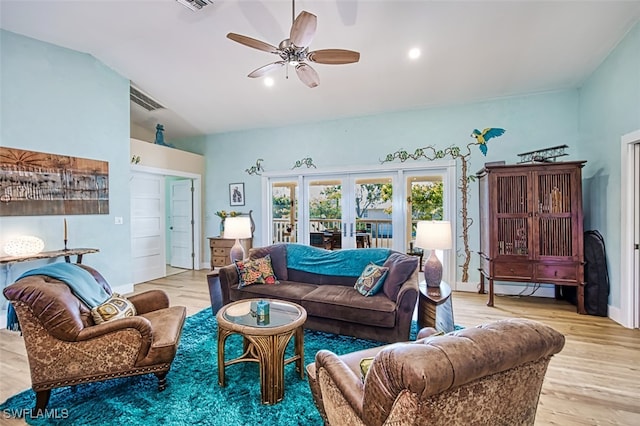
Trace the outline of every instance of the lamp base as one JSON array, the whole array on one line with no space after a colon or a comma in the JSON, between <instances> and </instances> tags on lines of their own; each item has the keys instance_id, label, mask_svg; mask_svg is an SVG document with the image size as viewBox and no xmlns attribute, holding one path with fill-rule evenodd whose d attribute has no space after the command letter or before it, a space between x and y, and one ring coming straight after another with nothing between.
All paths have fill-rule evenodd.
<instances>
[{"instance_id":1,"label":"lamp base","mask_svg":"<svg viewBox=\"0 0 640 426\"><path fill-rule=\"evenodd\" d=\"M435 250L431 250L430 256L425 262L423 268L425 280L427 287L439 287L441 282L443 273L442 268L442 264L435 254Z\"/></svg>"},{"instance_id":2,"label":"lamp base","mask_svg":"<svg viewBox=\"0 0 640 426\"><path fill-rule=\"evenodd\" d=\"M243 260L244 258L245 252L244 254L244 249L240 243L239 239L236 239L234 246L231 248L230 253L230 258L232 263L235 263L236 260Z\"/></svg>"}]
</instances>

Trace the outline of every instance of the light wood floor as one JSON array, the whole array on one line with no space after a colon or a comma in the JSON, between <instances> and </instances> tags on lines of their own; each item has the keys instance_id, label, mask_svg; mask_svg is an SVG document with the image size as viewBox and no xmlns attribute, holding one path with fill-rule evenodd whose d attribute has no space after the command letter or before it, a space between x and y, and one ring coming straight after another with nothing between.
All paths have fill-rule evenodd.
<instances>
[{"instance_id":1,"label":"light wood floor","mask_svg":"<svg viewBox=\"0 0 640 426\"><path fill-rule=\"evenodd\" d=\"M521 317L538 320L551 326L566 335L566 344L564 350L552 359L544 383L537 413L536 425L640 425L640 330L626 329L607 318L579 315L575 311L575 307L565 302L545 298L497 296L494 309L486 306L486 296L477 294L456 292L453 296L455 323L468 327L502 318ZM205 271L189 271L135 286L136 293L153 288L161 288L169 294L172 304L187 306L189 316L210 305ZM17 333L0 330L0 401L31 386L23 340ZM19 420L7 420L0 412L0 424L25 424Z\"/></svg>"}]
</instances>

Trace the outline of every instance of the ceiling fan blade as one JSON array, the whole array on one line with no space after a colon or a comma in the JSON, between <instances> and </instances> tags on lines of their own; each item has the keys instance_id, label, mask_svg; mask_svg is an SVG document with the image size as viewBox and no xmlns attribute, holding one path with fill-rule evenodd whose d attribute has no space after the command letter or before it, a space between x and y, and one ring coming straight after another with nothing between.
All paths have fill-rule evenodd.
<instances>
[{"instance_id":1,"label":"ceiling fan blade","mask_svg":"<svg viewBox=\"0 0 640 426\"><path fill-rule=\"evenodd\" d=\"M301 81L306 85L311 88L317 87L319 84L319 77L316 71L310 66L304 63L299 63L295 68L298 76Z\"/></svg>"},{"instance_id":2,"label":"ceiling fan blade","mask_svg":"<svg viewBox=\"0 0 640 426\"><path fill-rule=\"evenodd\" d=\"M274 46L265 42L246 36L234 33L228 33L227 38L249 47L259 50L264 51L271 53L277 54L279 53L278 49Z\"/></svg>"},{"instance_id":3,"label":"ceiling fan blade","mask_svg":"<svg viewBox=\"0 0 640 426\"><path fill-rule=\"evenodd\" d=\"M307 47L311 42L315 36L317 25L317 16L306 11L302 11L294 21L290 33L290 42L297 47Z\"/></svg>"},{"instance_id":4,"label":"ceiling fan blade","mask_svg":"<svg viewBox=\"0 0 640 426\"><path fill-rule=\"evenodd\" d=\"M263 66L255 70L249 74L248 73L248 77L252 78L256 78L261 77L285 65L287 63L284 61L276 61L278 62L271 63Z\"/></svg>"},{"instance_id":5,"label":"ceiling fan blade","mask_svg":"<svg viewBox=\"0 0 640 426\"><path fill-rule=\"evenodd\" d=\"M360 57L360 52L340 49L323 49L310 52L307 55L307 60L318 63L327 64L345 64L358 62Z\"/></svg>"}]
</instances>

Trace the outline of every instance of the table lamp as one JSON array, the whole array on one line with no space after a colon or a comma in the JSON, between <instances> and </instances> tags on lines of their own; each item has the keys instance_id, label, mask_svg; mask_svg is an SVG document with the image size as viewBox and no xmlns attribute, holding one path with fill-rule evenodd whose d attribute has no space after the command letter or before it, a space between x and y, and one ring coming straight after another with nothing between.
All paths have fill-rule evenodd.
<instances>
[{"instance_id":1,"label":"table lamp","mask_svg":"<svg viewBox=\"0 0 640 426\"><path fill-rule=\"evenodd\" d=\"M250 218L247 216L238 216L234 217L229 217L225 219L225 224L224 239L236 239L234 246L230 249L230 257L232 264L237 260L243 260L245 255L244 250L239 240L241 239L250 238L252 235Z\"/></svg>"},{"instance_id":2,"label":"table lamp","mask_svg":"<svg viewBox=\"0 0 640 426\"><path fill-rule=\"evenodd\" d=\"M441 250L450 249L452 245L451 226L450 221L419 221L417 224L415 246L425 249L431 249L430 256L425 260L423 269L425 280L427 287L439 287L442 279L442 264L436 255L436 250Z\"/></svg>"}]
</instances>

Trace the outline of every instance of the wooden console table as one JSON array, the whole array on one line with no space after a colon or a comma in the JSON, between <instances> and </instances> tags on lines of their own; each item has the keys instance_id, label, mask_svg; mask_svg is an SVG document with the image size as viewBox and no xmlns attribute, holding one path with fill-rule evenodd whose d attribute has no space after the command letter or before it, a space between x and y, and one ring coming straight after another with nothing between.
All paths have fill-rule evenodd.
<instances>
[{"instance_id":1,"label":"wooden console table","mask_svg":"<svg viewBox=\"0 0 640 426\"><path fill-rule=\"evenodd\" d=\"M99 249L91 248L72 248L74 249L47 251L41 252L35 255L21 256L8 256L0 257L0 264L6 264L8 265L16 263L45 259L63 257L67 263L71 263L71 256L76 256L76 263L82 263L82 256L86 254L99 252Z\"/></svg>"}]
</instances>

